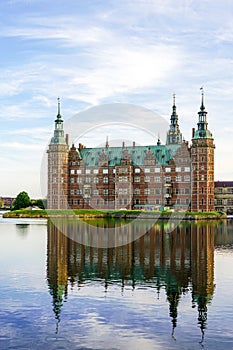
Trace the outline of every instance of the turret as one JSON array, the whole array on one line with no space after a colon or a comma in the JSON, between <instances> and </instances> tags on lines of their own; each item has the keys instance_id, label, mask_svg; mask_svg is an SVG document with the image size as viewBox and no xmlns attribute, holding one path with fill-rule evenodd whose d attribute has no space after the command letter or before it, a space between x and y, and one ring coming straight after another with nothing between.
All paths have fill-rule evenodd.
<instances>
[{"instance_id":1,"label":"turret","mask_svg":"<svg viewBox=\"0 0 233 350\"><path fill-rule=\"evenodd\" d=\"M62 117L60 111L60 100L58 97L58 111L55 123L54 135L51 139L47 153L48 153L48 209L67 209L68 207L67 197L68 193L68 138L64 134Z\"/></svg>"},{"instance_id":2,"label":"turret","mask_svg":"<svg viewBox=\"0 0 233 350\"><path fill-rule=\"evenodd\" d=\"M182 142L182 135L179 128L178 120L178 116L176 111L175 94L173 94L173 109L172 114L170 120L170 126L169 130L167 134L167 139L166 144L181 144Z\"/></svg>"},{"instance_id":3,"label":"turret","mask_svg":"<svg viewBox=\"0 0 233 350\"><path fill-rule=\"evenodd\" d=\"M214 211L214 150L215 146L212 134L208 129L207 116L207 112L204 105L204 92L202 87L201 89L202 91L200 111L198 113L198 117L197 130L193 132L191 151L192 175L192 211Z\"/></svg>"}]
</instances>

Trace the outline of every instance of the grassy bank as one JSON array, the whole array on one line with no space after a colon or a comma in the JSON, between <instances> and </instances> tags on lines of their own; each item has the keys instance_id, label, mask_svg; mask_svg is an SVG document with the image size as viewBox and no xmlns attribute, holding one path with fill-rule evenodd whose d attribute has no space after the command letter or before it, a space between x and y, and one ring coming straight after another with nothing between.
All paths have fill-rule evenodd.
<instances>
[{"instance_id":1,"label":"grassy bank","mask_svg":"<svg viewBox=\"0 0 233 350\"><path fill-rule=\"evenodd\" d=\"M171 212L165 211L161 212L157 211L126 210L97 210L93 209L65 210L29 210L23 209L21 210L11 211L3 214L3 218L37 218L60 217L66 217L89 218L127 218L131 219L138 218L158 218L167 220L171 218L175 219L192 220L205 220L222 219L226 218L226 215L221 213L215 212Z\"/></svg>"}]
</instances>

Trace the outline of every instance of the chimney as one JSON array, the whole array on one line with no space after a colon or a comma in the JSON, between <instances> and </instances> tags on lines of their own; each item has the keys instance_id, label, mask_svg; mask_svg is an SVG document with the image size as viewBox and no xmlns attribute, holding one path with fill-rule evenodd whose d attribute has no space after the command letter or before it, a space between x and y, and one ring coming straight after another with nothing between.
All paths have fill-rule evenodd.
<instances>
[{"instance_id":1,"label":"chimney","mask_svg":"<svg viewBox=\"0 0 233 350\"><path fill-rule=\"evenodd\" d=\"M135 141L133 141L133 146L135 149Z\"/></svg>"},{"instance_id":2,"label":"chimney","mask_svg":"<svg viewBox=\"0 0 233 350\"><path fill-rule=\"evenodd\" d=\"M195 128L192 128L192 138L194 138L195 130Z\"/></svg>"},{"instance_id":3,"label":"chimney","mask_svg":"<svg viewBox=\"0 0 233 350\"><path fill-rule=\"evenodd\" d=\"M69 145L69 136L70 135L66 134L66 138L65 141L66 139L66 144Z\"/></svg>"},{"instance_id":4,"label":"chimney","mask_svg":"<svg viewBox=\"0 0 233 350\"><path fill-rule=\"evenodd\" d=\"M123 140L122 144L122 148L125 148L125 142Z\"/></svg>"}]
</instances>

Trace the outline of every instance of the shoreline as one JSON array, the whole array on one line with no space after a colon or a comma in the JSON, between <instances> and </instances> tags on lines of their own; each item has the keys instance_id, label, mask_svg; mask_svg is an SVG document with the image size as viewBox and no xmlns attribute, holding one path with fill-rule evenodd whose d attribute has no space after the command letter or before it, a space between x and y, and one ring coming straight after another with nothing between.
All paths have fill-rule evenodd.
<instances>
[{"instance_id":1,"label":"shoreline","mask_svg":"<svg viewBox=\"0 0 233 350\"><path fill-rule=\"evenodd\" d=\"M184 212L165 212L151 211L129 210L91 210L84 209L74 210L31 210L23 209L21 210L13 211L9 211L2 214L3 218L56 218L67 218L88 219L97 218L106 219L148 219L171 220L169 219L178 220L196 221L199 220L218 220L227 219L226 213L210 212Z\"/></svg>"}]
</instances>

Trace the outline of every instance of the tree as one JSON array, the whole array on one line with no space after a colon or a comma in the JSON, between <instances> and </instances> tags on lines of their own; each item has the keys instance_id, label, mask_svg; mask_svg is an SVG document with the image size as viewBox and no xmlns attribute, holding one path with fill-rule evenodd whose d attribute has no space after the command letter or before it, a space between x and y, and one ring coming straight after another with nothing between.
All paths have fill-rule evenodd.
<instances>
[{"instance_id":1,"label":"tree","mask_svg":"<svg viewBox=\"0 0 233 350\"><path fill-rule=\"evenodd\" d=\"M34 206L36 206L40 208L41 209L45 209L46 202L44 202L46 201L41 199L37 199L35 200L31 200L31 204Z\"/></svg>"},{"instance_id":2,"label":"tree","mask_svg":"<svg viewBox=\"0 0 233 350\"><path fill-rule=\"evenodd\" d=\"M12 210L17 210L23 208L25 208L31 205L31 201L29 195L28 196L27 192L23 191L18 194L15 200L12 205Z\"/></svg>"}]
</instances>

